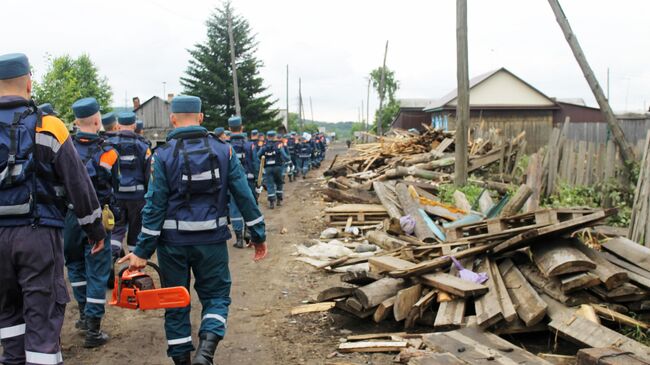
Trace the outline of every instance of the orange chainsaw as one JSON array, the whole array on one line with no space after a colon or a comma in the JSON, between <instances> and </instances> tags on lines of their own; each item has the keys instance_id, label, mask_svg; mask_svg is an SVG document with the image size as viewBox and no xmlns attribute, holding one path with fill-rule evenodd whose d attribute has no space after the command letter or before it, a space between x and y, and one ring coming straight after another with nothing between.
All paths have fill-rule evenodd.
<instances>
[{"instance_id":1,"label":"orange chainsaw","mask_svg":"<svg viewBox=\"0 0 650 365\"><path fill-rule=\"evenodd\" d=\"M130 309L150 310L154 309L175 308L187 307L190 303L190 295L187 289L181 286L156 289L153 278L149 275L142 271L129 271L128 266L121 269L115 279L115 284L110 305ZM161 283L164 283L163 277L158 266L147 261L147 266L153 268L161 279Z\"/></svg>"}]
</instances>

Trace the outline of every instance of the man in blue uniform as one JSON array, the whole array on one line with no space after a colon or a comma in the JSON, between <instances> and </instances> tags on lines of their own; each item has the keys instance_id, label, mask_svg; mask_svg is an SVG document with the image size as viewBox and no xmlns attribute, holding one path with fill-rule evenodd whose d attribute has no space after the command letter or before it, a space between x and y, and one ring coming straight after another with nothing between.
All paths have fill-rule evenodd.
<instances>
[{"instance_id":1,"label":"man in blue uniform","mask_svg":"<svg viewBox=\"0 0 650 365\"><path fill-rule=\"evenodd\" d=\"M252 241L255 246L255 260L260 260L267 255L265 224L249 187L245 172L231 146L216 138L200 125L203 120L200 98L182 95L174 98L171 104L171 121L175 128L167 137L167 144L157 148L153 157L150 182L143 211L143 227L135 250L119 262L129 261L130 270L142 269L157 248L159 266L165 279L164 286L184 286L189 289L191 269L195 279L195 288L202 305L202 319L199 331L200 343L191 363L190 352L194 350L190 320L190 307L165 310L165 329L168 342L168 354L176 365L211 365L216 347L225 334L230 298L231 281L228 266L228 250L226 242L231 236L228 227L228 193L233 196L251 232Z\"/></svg>"},{"instance_id":2,"label":"man in blue uniform","mask_svg":"<svg viewBox=\"0 0 650 365\"><path fill-rule=\"evenodd\" d=\"M77 328L86 332L84 347L91 348L100 346L108 342L108 336L101 331L101 321L105 313L106 295L106 284L112 269L111 245L106 245L102 251L92 254L88 239L78 222L78 217L72 212L68 212L65 222L64 235L64 248L65 262L74 296L79 305L80 319L76 324ZM76 118L75 123L80 130L73 138L73 143L86 169L95 189L100 205L109 207L113 202L113 178L117 172L117 163L118 155L115 149L97 134L101 125L101 117L99 111L99 105L96 99L91 97L78 100L72 106L73 112ZM110 232L107 228L106 240L110 241Z\"/></svg>"},{"instance_id":3,"label":"man in blue uniform","mask_svg":"<svg viewBox=\"0 0 650 365\"><path fill-rule=\"evenodd\" d=\"M296 147L296 167L298 171L302 174L302 178L305 179L308 172L310 168L310 162L312 154L312 149L311 145L308 140L308 136L303 135L300 137L300 141Z\"/></svg>"},{"instance_id":4,"label":"man in blue uniform","mask_svg":"<svg viewBox=\"0 0 650 365\"><path fill-rule=\"evenodd\" d=\"M267 141L257 152L258 157L265 156L264 169L264 175L267 192L267 196L269 203L269 208L274 210L277 200L277 205L281 207L283 200L283 180L282 171L284 162L290 160L284 149L281 142L277 140L277 136L275 131L272 130L267 132Z\"/></svg>"},{"instance_id":5,"label":"man in blue uniform","mask_svg":"<svg viewBox=\"0 0 650 365\"><path fill-rule=\"evenodd\" d=\"M255 129L251 131L250 140L254 145L257 149L257 145L259 134L259 133L257 129Z\"/></svg>"},{"instance_id":6,"label":"man in blue uniform","mask_svg":"<svg viewBox=\"0 0 650 365\"><path fill-rule=\"evenodd\" d=\"M110 133L118 132L118 128L117 117L114 112L108 112L110 113L103 114L102 117L102 124L105 134L110 135Z\"/></svg>"},{"instance_id":7,"label":"man in blue uniform","mask_svg":"<svg viewBox=\"0 0 650 365\"><path fill-rule=\"evenodd\" d=\"M43 115L47 115L58 116L58 114L54 109L51 103L45 103L38 106L38 107L43 113Z\"/></svg>"},{"instance_id":8,"label":"man in blue uniform","mask_svg":"<svg viewBox=\"0 0 650 365\"><path fill-rule=\"evenodd\" d=\"M241 116L234 116L228 119L229 128L232 133L230 139L230 143L244 169L249 187L257 202L257 197L256 186L259 167L259 160L255 151L254 144L248 140L243 128ZM230 205L230 219L236 236L236 240L234 246L237 248L244 248L244 240L248 243L250 238L241 213L233 196L231 194Z\"/></svg>"},{"instance_id":9,"label":"man in blue uniform","mask_svg":"<svg viewBox=\"0 0 650 365\"><path fill-rule=\"evenodd\" d=\"M101 219L101 209L88 174L74 147L65 124L59 119L50 115L45 116L39 111L31 98L32 84L28 59L24 54L0 55L0 340L3 351L0 360L1 364L48 364L63 365L60 338L66 305L69 301L64 275L63 242L62 234L67 203L69 203L95 252L103 251L105 233Z\"/></svg>"},{"instance_id":10,"label":"man in blue uniform","mask_svg":"<svg viewBox=\"0 0 650 365\"><path fill-rule=\"evenodd\" d=\"M296 147L299 143L296 132L292 131L289 136L287 144L287 151L289 155L291 162L289 172L290 181L294 181L299 174L297 166L297 160Z\"/></svg>"},{"instance_id":11,"label":"man in blue uniform","mask_svg":"<svg viewBox=\"0 0 650 365\"><path fill-rule=\"evenodd\" d=\"M134 249L141 226L141 211L144 206L144 196L148 180L151 151L149 147L135 132L136 115L131 112L123 112L118 114L119 131L112 135L109 140L119 154L119 166L118 185L114 190L117 201L119 216L112 234L112 239L121 244L127 235L127 246L130 252Z\"/></svg>"}]
</instances>

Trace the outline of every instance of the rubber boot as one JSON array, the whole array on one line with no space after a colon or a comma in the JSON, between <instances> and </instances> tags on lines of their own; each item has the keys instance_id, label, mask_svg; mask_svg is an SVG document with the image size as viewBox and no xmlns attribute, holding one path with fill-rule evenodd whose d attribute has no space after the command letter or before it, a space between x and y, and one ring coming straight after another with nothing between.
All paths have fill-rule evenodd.
<instances>
[{"instance_id":1,"label":"rubber boot","mask_svg":"<svg viewBox=\"0 0 650 365\"><path fill-rule=\"evenodd\" d=\"M80 303L78 304L79 310L79 318L76 322L75 324L75 328L83 332L87 331L86 319L85 312L85 303Z\"/></svg>"},{"instance_id":2,"label":"rubber boot","mask_svg":"<svg viewBox=\"0 0 650 365\"><path fill-rule=\"evenodd\" d=\"M244 248L243 237L243 235L241 231L237 230L235 231L236 239L234 246L236 248Z\"/></svg>"},{"instance_id":3,"label":"rubber boot","mask_svg":"<svg viewBox=\"0 0 650 365\"><path fill-rule=\"evenodd\" d=\"M275 199L269 199L269 209L275 209Z\"/></svg>"},{"instance_id":4,"label":"rubber boot","mask_svg":"<svg viewBox=\"0 0 650 365\"><path fill-rule=\"evenodd\" d=\"M280 207L281 207L283 202L283 198L279 196L278 195L277 206Z\"/></svg>"},{"instance_id":5,"label":"rubber boot","mask_svg":"<svg viewBox=\"0 0 650 365\"><path fill-rule=\"evenodd\" d=\"M251 247L251 238L250 231L246 228L245 227L244 233L244 237L245 247Z\"/></svg>"},{"instance_id":6,"label":"rubber boot","mask_svg":"<svg viewBox=\"0 0 650 365\"><path fill-rule=\"evenodd\" d=\"M110 337L105 333L101 331L101 318L86 317L86 323L88 330L87 329L84 345L85 348L93 348L101 346L107 343Z\"/></svg>"},{"instance_id":7,"label":"rubber boot","mask_svg":"<svg viewBox=\"0 0 650 365\"><path fill-rule=\"evenodd\" d=\"M174 365L191 365L191 355L189 352L182 355L178 356L171 357L174 363Z\"/></svg>"},{"instance_id":8,"label":"rubber boot","mask_svg":"<svg viewBox=\"0 0 650 365\"><path fill-rule=\"evenodd\" d=\"M199 334L200 341L196 352L192 361L191 365L213 365L213 360L216 349L218 344L222 338L212 333L204 332Z\"/></svg>"}]
</instances>

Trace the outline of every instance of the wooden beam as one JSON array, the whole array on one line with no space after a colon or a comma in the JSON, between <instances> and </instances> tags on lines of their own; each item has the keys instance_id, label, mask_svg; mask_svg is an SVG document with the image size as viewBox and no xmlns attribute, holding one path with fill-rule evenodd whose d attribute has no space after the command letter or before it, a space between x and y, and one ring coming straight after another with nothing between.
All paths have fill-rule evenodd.
<instances>
[{"instance_id":1,"label":"wooden beam","mask_svg":"<svg viewBox=\"0 0 650 365\"><path fill-rule=\"evenodd\" d=\"M506 217L514 215L518 213L522 208L526 202L533 193L533 189L523 183L518 189L514 195L510 198L508 202L503 209L501 213L501 217Z\"/></svg>"},{"instance_id":2,"label":"wooden beam","mask_svg":"<svg viewBox=\"0 0 650 365\"><path fill-rule=\"evenodd\" d=\"M441 290L452 294L462 298L475 297L481 296L488 291L488 287L484 285L461 279L461 278L445 273L435 273L421 276L420 281L424 284Z\"/></svg>"},{"instance_id":3,"label":"wooden beam","mask_svg":"<svg viewBox=\"0 0 650 365\"><path fill-rule=\"evenodd\" d=\"M321 302L323 303L308 304L295 307L291 309L290 313L293 315L308 313L319 312L327 311L334 307L336 303L334 302Z\"/></svg>"},{"instance_id":4,"label":"wooden beam","mask_svg":"<svg viewBox=\"0 0 650 365\"><path fill-rule=\"evenodd\" d=\"M394 304L397 298L394 296L385 300L378 305L373 315L373 320L378 323L388 318L393 311Z\"/></svg>"},{"instance_id":5,"label":"wooden beam","mask_svg":"<svg viewBox=\"0 0 650 365\"><path fill-rule=\"evenodd\" d=\"M317 297L317 301L322 302L328 301L332 300L346 297L352 295L355 289L354 287L332 287L320 292Z\"/></svg>"},{"instance_id":6,"label":"wooden beam","mask_svg":"<svg viewBox=\"0 0 650 365\"><path fill-rule=\"evenodd\" d=\"M593 250L580 242L574 240L574 245L592 261L598 266L592 271L609 290L614 289L629 281L628 273L606 260L601 252Z\"/></svg>"},{"instance_id":7,"label":"wooden beam","mask_svg":"<svg viewBox=\"0 0 650 365\"><path fill-rule=\"evenodd\" d=\"M373 188L382 205L383 205L387 212L389 217L399 219L403 215L400 208L395 203L389 196L390 194L384 183L376 180L373 184Z\"/></svg>"},{"instance_id":8,"label":"wooden beam","mask_svg":"<svg viewBox=\"0 0 650 365\"><path fill-rule=\"evenodd\" d=\"M577 354L577 361L576 365L648 365L648 362L637 356L630 354L626 354L623 350L612 348L588 348L579 350Z\"/></svg>"},{"instance_id":9,"label":"wooden beam","mask_svg":"<svg viewBox=\"0 0 650 365\"><path fill-rule=\"evenodd\" d=\"M489 278L486 284L490 290L485 295L479 298L474 301L477 322L480 327L484 329L491 327L504 320L504 314L502 310L499 289L498 285L495 279L496 274L492 271L492 265L489 259L486 256L476 270L480 272L486 272Z\"/></svg>"},{"instance_id":10,"label":"wooden beam","mask_svg":"<svg viewBox=\"0 0 650 365\"><path fill-rule=\"evenodd\" d=\"M617 237L619 238L614 238L604 243L602 247L611 252L637 266L646 270L650 271L650 249L624 237Z\"/></svg>"},{"instance_id":11,"label":"wooden beam","mask_svg":"<svg viewBox=\"0 0 650 365\"><path fill-rule=\"evenodd\" d=\"M547 305L510 259L505 259L499 265L499 270L502 274L505 285L519 317L524 322L527 327L533 326L541 321L546 314Z\"/></svg>"},{"instance_id":12,"label":"wooden beam","mask_svg":"<svg viewBox=\"0 0 650 365\"><path fill-rule=\"evenodd\" d=\"M408 288L401 290L397 292L396 299L393 308L393 312L395 320L399 322L405 319L408 315L410 311L413 306L420 298L422 291L422 287L419 283Z\"/></svg>"},{"instance_id":13,"label":"wooden beam","mask_svg":"<svg viewBox=\"0 0 650 365\"><path fill-rule=\"evenodd\" d=\"M548 277L553 277L565 274L588 271L596 268L596 264L580 251L568 242L562 240L558 240L554 242L547 242L544 244L533 245L531 249L534 262L543 274Z\"/></svg>"},{"instance_id":14,"label":"wooden beam","mask_svg":"<svg viewBox=\"0 0 650 365\"><path fill-rule=\"evenodd\" d=\"M338 351L344 353L362 352L366 353L375 352L398 352L402 349L405 349L409 344L405 341L365 341L363 342L346 342L339 345Z\"/></svg>"}]
</instances>

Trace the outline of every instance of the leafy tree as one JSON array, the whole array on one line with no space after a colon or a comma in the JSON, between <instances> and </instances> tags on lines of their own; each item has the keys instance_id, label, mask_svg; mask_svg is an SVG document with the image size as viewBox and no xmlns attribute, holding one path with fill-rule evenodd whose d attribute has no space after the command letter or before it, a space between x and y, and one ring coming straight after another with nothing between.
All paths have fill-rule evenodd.
<instances>
[{"instance_id":1,"label":"leafy tree","mask_svg":"<svg viewBox=\"0 0 650 365\"><path fill-rule=\"evenodd\" d=\"M399 87L399 81L396 80L394 71L386 68L384 80L384 86L382 91L381 88L381 80L382 66L371 71L370 76L373 87L380 97L383 95L384 103L382 114L382 130L387 131L391 122L395 119L399 110L399 104L395 98L395 94ZM379 117L379 111L376 110L374 123L372 130L376 131L377 121Z\"/></svg>"},{"instance_id":2,"label":"leafy tree","mask_svg":"<svg viewBox=\"0 0 650 365\"><path fill-rule=\"evenodd\" d=\"M185 93L202 97L205 119L205 126L210 129L220 126L226 127L228 118L235 114L234 91L232 83L232 74L228 27L228 17L232 17L232 26L237 69L238 83L242 118L248 130L255 129L262 131L278 128L281 124L277 110L271 110L275 102L258 71L264 65L255 55L258 44L247 20L235 13L230 1L226 1L212 13L207 22L207 42L197 45L189 52L192 57L187 68L185 76L180 81Z\"/></svg>"},{"instance_id":3,"label":"leafy tree","mask_svg":"<svg viewBox=\"0 0 650 365\"><path fill-rule=\"evenodd\" d=\"M39 103L51 103L58 112L61 119L66 122L71 122L75 119L71 107L75 100L85 97L94 97L98 100L102 112L107 112L111 110L110 106L113 94L107 78L100 76L97 68L93 63L89 56L84 54L75 59L67 55L50 58L48 69L41 81L34 83L33 92L35 100Z\"/></svg>"}]
</instances>

